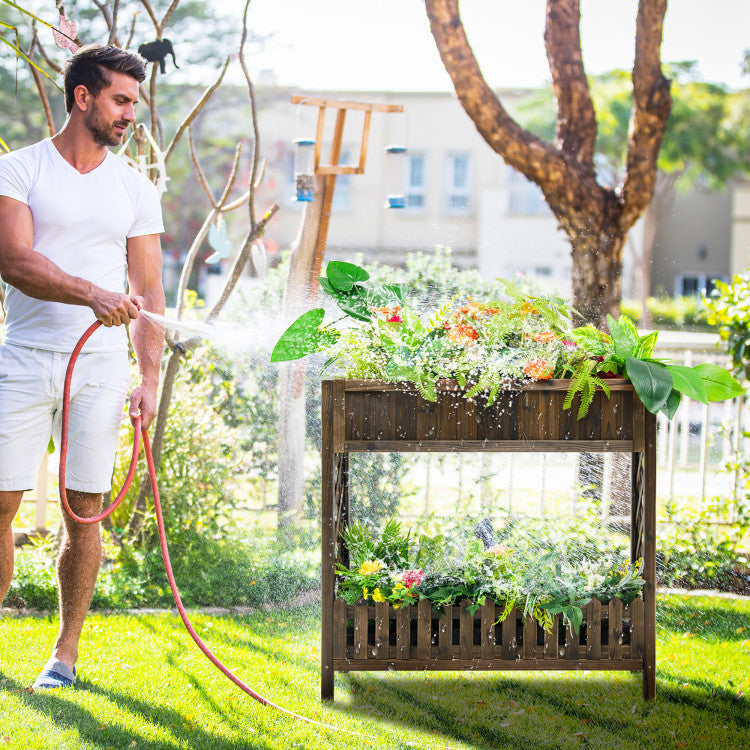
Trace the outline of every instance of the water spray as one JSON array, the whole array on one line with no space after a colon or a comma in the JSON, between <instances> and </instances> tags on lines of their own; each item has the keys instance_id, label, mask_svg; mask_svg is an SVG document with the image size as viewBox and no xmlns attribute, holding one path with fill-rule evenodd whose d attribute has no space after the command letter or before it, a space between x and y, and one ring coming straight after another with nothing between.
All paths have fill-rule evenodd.
<instances>
[{"instance_id":1,"label":"water spray","mask_svg":"<svg viewBox=\"0 0 750 750\"><path fill-rule=\"evenodd\" d=\"M137 416L134 421L133 452L128 472L122 488L110 506L94 517L82 517L74 513L69 504L65 487L68 433L68 418L71 383L74 367L81 350L88 339L102 324L97 320L82 335L71 354L65 375L63 395L59 477L59 492L62 505L69 516L79 523L90 524L96 523L107 517L119 506L133 481L141 445L144 449L153 496L161 553L171 592L181 619L190 636L209 661L233 683L260 704L274 709L296 720L324 729L355 736L361 739L374 739L363 733L345 729L298 714L271 701L248 685L220 661L199 636L192 625L185 609L173 573L168 548L155 466L148 433L141 425L141 417ZM173 321L161 315L141 310L140 314L169 327L173 324L187 330L182 321ZM207 326L202 325L204 333ZM444 750L452 750L444 746Z\"/></svg>"}]
</instances>

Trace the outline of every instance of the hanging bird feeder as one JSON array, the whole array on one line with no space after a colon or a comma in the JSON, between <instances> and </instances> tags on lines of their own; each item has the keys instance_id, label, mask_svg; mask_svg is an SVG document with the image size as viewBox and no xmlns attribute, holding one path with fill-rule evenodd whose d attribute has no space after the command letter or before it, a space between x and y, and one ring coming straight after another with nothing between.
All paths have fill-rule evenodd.
<instances>
[{"instance_id":1,"label":"hanging bird feeder","mask_svg":"<svg viewBox=\"0 0 750 750\"><path fill-rule=\"evenodd\" d=\"M390 145L386 147L385 169L386 191L385 207L390 209L405 208L406 200L407 148L402 145Z\"/></svg>"},{"instance_id":2,"label":"hanging bird feeder","mask_svg":"<svg viewBox=\"0 0 750 750\"><path fill-rule=\"evenodd\" d=\"M295 200L300 201L309 202L313 201L314 173L315 140L308 138L298 138L294 140L295 147L294 168L295 190Z\"/></svg>"}]
</instances>

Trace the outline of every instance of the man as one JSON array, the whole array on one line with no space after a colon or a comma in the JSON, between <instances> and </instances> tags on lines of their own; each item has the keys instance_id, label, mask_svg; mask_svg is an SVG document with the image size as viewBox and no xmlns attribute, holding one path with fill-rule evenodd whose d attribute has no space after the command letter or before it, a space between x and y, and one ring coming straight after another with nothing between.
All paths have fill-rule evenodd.
<instances>
[{"instance_id":1,"label":"man","mask_svg":"<svg viewBox=\"0 0 750 750\"><path fill-rule=\"evenodd\" d=\"M0 351L0 602L7 592L12 578L14 552L11 525L25 490L30 489L52 432L59 442L63 380L69 356L82 333L96 318L103 324L86 343L75 368L71 391L66 489L72 511L83 516L94 516L101 508L102 494L109 489L129 374L126 331L128 324L141 378L131 395L129 413L132 421L139 414L146 429L154 419L163 333L138 310L164 311L159 233L163 230L158 194L150 182L107 149L120 144L127 128L135 121L134 107L147 66L142 57L111 46L88 45L74 54L63 69L67 119L59 134L0 158L0 275L7 284L5 336ZM80 636L93 592L102 555L99 524L79 524L65 516L65 533L58 561L60 628L51 656L33 686L37 689L74 685Z\"/></svg>"}]
</instances>

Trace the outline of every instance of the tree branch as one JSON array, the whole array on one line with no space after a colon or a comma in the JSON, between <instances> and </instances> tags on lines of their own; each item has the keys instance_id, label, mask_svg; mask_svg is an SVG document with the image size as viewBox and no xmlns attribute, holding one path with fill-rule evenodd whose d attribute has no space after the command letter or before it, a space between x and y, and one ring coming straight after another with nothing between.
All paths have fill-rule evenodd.
<instances>
[{"instance_id":1,"label":"tree branch","mask_svg":"<svg viewBox=\"0 0 750 750\"><path fill-rule=\"evenodd\" d=\"M582 57L580 31L580 0L548 0L544 38L546 52L552 79L552 90L557 103L558 113L556 143L567 159L575 160L593 173L593 160L597 130L595 114Z\"/></svg>"},{"instance_id":2,"label":"tree branch","mask_svg":"<svg viewBox=\"0 0 750 750\"><path fill-rule=\"evenodd\" d=\"M227 57L219 75L215 82L207 88L200 99L193 108L180 125L174 135L165 153L165 164L169 159L177 144L187 128L189 127L195 118L201 111L215 91L222 82L230 61L230 57Z\"/></svg>"},{"instance_id":3,"label":"tree branch","mask_svg":"<svg viewBox=\"0 0 750 750\"><path fill-rule=\"evenodd\" d=\"M42 76L39 72L33 65L29 65L29 69L34 79L38 95L41 101L45 115L48 131L51 137L55 135L56 129L48 97L43 84ZM39 47L36 27L33 33L32 41L28 53L28 57L31 58L35 48Z\"/></svg>"},{"instance_id":4,"label":"tree branch","mask_svg":"<svg viewBox=\"0 0 750 750\"><path fill-rule=\"evenodd\" d=\"M672 103L669 81L663 76L661 68L661 46L664 18L667 7L667 0L639 0L636 24L635 56L633 71L633 111L630 125L625 174L622 189L623 212L621 219L621 226L624 232L632 226L651 200L656 183L657 161Z\"/></svg>"},{"instance_id":5,"label":"tree branch","mask_svg":"<svg viewBox=\"0 0 750 750\"><path fill-rule=\"evenodd\" d=\"M254 138L253 154L250 178L249 177L250 192L248 204L248 210L252 235L255 228L255 187L257 183L256 179L260 161L260 139L254 86L251 79L245 60L244 49L248 34L247 23L247 16L251 0L246 0L243 13L243 29L239 52L239 58L242 70L247 84L251 107L251 114Z\"/></svg>"},{"instance_id":6,"label":"tree branch","mask_svg":"<svg viewBox=\"0 0 750 750\"><path fill-rule=\"evenodd\" d=\"M199 183L206 194L212 207L216 205L216 200L200 164L195 147L192 135L192 126L188 126L188 139L189 155L199 181Z\"/></svg>"},{"instance_id":7,"label":"tree branch","mask_svg":"<svg viewBox=\"0 0 750 750\"><path fill-rule=\"evenodd\" d=\"M452 80L460 102L483 138L510 166L522 172L530 179L542 185L548 177L550 164L555 165L556 173L567 171L560 154L553 146L542 139L526 131L509 115L485 80L469 44L458 10L458 0L424 0L433 36L445 68Z\"/></svg>"}]
</instances>

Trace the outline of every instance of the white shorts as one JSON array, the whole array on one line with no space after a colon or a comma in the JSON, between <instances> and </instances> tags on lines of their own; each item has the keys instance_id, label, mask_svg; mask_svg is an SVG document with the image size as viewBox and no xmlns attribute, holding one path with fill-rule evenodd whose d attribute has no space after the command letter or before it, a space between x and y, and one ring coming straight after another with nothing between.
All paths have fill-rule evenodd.
<instances>
[{"instance_id":1,"label":"white shorts","mask_svg":"<svg viewBox=\"0 0 750 750\"><path fill-rule=\"evenodd\" d=\"M39 466L52 436L56 446L60 447L63 387L70 354L5 344L0 347L0 491L28 490L34 486ZM71 383L66 474L66 488L80 492L101 493L110 489L119 431L124 415L124 403L129 384L128 352L84 352L78 356Z\"/></svg>"}]
</instances>

